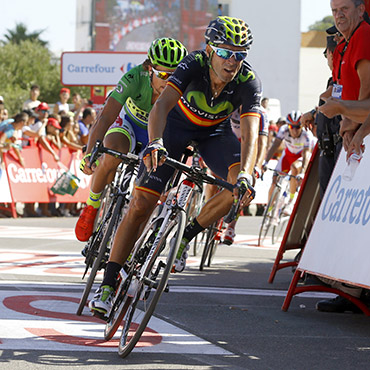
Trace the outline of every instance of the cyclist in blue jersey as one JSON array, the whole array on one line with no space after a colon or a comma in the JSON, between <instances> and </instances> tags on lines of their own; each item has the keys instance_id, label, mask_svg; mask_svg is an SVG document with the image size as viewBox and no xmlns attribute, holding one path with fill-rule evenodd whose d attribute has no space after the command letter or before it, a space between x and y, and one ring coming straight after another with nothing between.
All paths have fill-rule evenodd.
<instances>
[{"instance_id":1,"label":"cyclist in blue jersey","mask_svg":"<svg viewBox=\"0 0 370 370\"><path fill-rule=\"evenodd\" d=\"M200 154L211 170L219 176L236 185L235 195L240 187L247 189L242 201L246 206L255 194L252 184L252 175L256 157L256 146L260 116L259 109L261 97L261 83L253 69L245 60L252 41L252 34L246 23L240 19L228 17L219 17L209 23L205 35L207 45L205 50L194 51L182 60L150 113L148 125L149 142L143 153L143 163L139 171L154 170L145 184L137 184L127 212L117 232L101 287L107 294L96 296L91 306L105 307L109 311L119 271L126 260L143 226L147 221L173 172L171 168L162 164L163 154L168 153L169 157L179 159L190 142L196 142ZM185 230L179 252L176 257L174 270L180 272L185 266L189 241L199 232L229 211L234 198L229 191L224 190L220 192L205 205L199 215ZM241 144L232 132L229 119L231 113L241 105Z\"/></svg>"}]
</instances>

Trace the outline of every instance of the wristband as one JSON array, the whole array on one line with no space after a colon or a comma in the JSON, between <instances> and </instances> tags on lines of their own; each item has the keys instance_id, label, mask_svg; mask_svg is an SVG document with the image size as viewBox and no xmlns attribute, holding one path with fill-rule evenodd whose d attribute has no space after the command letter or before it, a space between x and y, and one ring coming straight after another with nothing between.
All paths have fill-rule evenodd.
<instances>
[{"instance_id":1,"label":"wristband","mask_svg":"<svg viewBox=\"0 0 370 370\"><path fill-rule=\"evenodd\" d=\"M252 175L249 174L245 171L240 171L238 175L237 180L241 179L242 178L246 179L249 185L251 185L253 181L253 179Z\"/></svg>"}]
</instances>

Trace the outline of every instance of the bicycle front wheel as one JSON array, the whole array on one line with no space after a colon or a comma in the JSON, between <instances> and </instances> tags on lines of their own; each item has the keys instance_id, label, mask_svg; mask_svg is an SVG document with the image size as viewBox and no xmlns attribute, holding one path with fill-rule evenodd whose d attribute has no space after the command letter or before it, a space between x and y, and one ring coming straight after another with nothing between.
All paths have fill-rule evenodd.
<instances>
[{"instance_id":1,"label":"bicycle front wheel","mask_svg":"<svg viewBox=\"0 0 370 370\"><path fill-rule=\"evenodd\" d=\"M275 212L275 208L279 197L280 189L276 186L268 203L264 211L263 216L262 222L260 227L258 241L258 245L262 245L264 241L271 226L271 221L273 216Z\"/></svg>"},{"instance_id":2,"label":"bicycle front wheel","mask_svg":"<svg viewBox=\"0 0 370 370\"><path fill-rule=\"evenodd\" d=\"M208 258L209 263L208 267L210 264L211 253L214 248L215 240L215 236L217 232L217 222L215 222L209 226L207 230L206 242L205 243L200 263L200 268L199 266L200 271L204 271L203 270Z\"/></svg>"},{"instance_id":3,"label":"bicycle front wheel","mask_svg":"<svg viewBox=\"0 0 370 370\"><path fill-rule=\"evenodd\" d=\"M117 202L114 208L113 213L109 220L104 224L100 225L101 229L98 233L102 233L101 237L97 240L101 240L100 245L95 248L99 248L97 255L94 261L81 298L78 306L77 315L81 315L84 307L85 307L92 287L96 277L98 271L104 268L108 257L109 251L109 247L114 238L115 232L121 218L121 212L123 200L121 196L117 201Z\"/></svg>"},{"instance_id":4,"label":"bicycle front wheel","mask_svg":"<svg viewBox=\"0 0 370 370\"><path fill-rule=\"evenodd\" d=\"M131 352L143 334L159 300L163 292L167 287L169 277L182 237L185 228L186 218L185 211L179 210L173 220L169 221L163 230L163 234L160 239L152 255L148 254L147 259L148 266L142 275L138 279L134 278L132 283L136 284L136 292L134 295L123 320L123 327L120 339L118 351L120 357L124 358ZM148 335L144 337L144 340L150 340L151 336L148 330ZM167 246L174 237L170 247ZM152 233L150 229L148 239Z\"/></svg>"}]
</instances>

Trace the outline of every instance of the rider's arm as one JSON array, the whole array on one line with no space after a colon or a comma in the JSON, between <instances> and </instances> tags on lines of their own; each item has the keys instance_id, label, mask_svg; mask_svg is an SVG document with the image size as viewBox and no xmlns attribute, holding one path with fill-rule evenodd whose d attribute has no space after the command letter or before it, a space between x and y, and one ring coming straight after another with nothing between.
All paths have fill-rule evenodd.
<instances>
[{"instance_id":1,"label":"rider's arm","mask_svg":"<svg viewBox=\"0 0 370 370\"><path fill-rule=\"evenodd\" d=\"M304 148L302 152L302 167L301 172L303 175L306 171L310 158L311 152L309 148Z\"/></svg>"},{"instance_id":2,"label":"rider's arm","mask_svg":"<svg viewBox=\"0 0 370 370\"><path fill-rule=\"evenodd\" d=\"M164 130L166 126L167 116L170 111L176 104L180 97L180 93L172 87L167 85L154 105L149 115L148 126L148 130L149 142L153 141L153 140L158 138L162 138Z\"/></svg>"},{"instance_id":3,"label":"rider's arm","mask_svg":"<svg viewBox=\"0 0 370 370\"><path fill-rule=\"evenodd\" d=\"M104 107L95 124L90 128L86 153L90 153L93 147L97 140L103 140L105 134L110 126L110 125L114 123L122 108L122 104L120 103L112 97L109 97Z\"/></svg>"},{"instance_id":4,"label":"rider's arm","mask_svg":"<svg viewBox=\"0 0 370 370\"><path fill-rule=\"evenodd\" d=\"M265 162L268 163L271 158L272 158L274 154L278 149L282 141L282 139L275 137L274 141L273 141L271 146L268 151L265 160Z\"/></svg>"},{"instance_id":5,"label":"rider's arm","mask_svg":"<svg viewBox=\"0 0 370 370\"><path fill-rule=\"evenodd\" d=\"M265 135L259 135L258 138L258 148L257 153L256 164L255 164L260 170L262 167L262 165L266 154L268 137Z\"/></svg>"},{"instance_id":6,"label":"rider's arm","mask_svg":"<svg viewBox=\"0 0 370 370\"><path fill-rule=\"evenodd\" d=\"M256 158L257 150L256 143L258 139L259 121L260 117L258 116L260 115L248 114L246 115L242 115L240 120L241 132L241 158L240 171L244 171L251 175L253 174L254 166L256 162Z\"/></svg>"}]
</instances>

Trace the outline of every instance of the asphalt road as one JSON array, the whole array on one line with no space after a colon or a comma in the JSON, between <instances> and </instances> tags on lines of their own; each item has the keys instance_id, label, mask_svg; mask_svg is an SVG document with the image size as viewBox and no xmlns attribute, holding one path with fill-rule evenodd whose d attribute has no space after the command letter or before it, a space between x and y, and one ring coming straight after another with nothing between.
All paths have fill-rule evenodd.
<instances>
[{"instance_id":1,"label":"asphalt road","mask_svg":"<svg viewBox=\"0 0 370 370\"><path fill-rule=\"evenodd\" d=\"M0 319L0 369L102 369L182 369L370 369L370 319L362 314L325 314L315 310L319 292L294 297L288 311L283 313L281 307L292 277L291 268L279 270L272 285L267 281L279 246L268 245L258 248L256 240L260 217L241 217L237 225L238 239L232 247L220 245L213 265L201 273L198 268L199 258L190 256L188 265L184 273L174 275L170 281L170 292L163 295L157 307L155 318L149 325L159 334L162 343L139 347L124 360L117 355L116 341L101 343L103 324L91 320L88 310L80 317L74 315L83 286L81 280L84 260L78 254L84 245L73 239L74 218L60 218L0 219ZM290 251L285 254L287 260L293 259L296 251Z\"/></svg>"}]
</instances>

